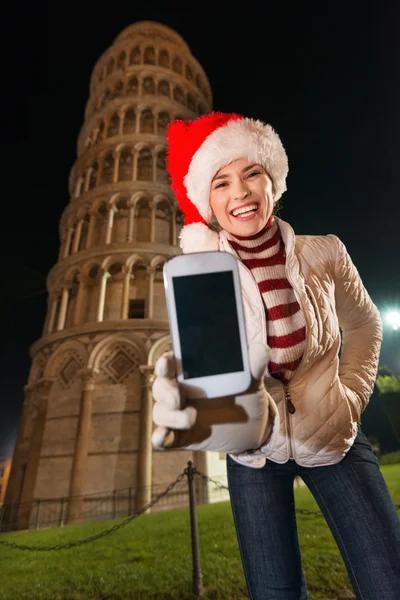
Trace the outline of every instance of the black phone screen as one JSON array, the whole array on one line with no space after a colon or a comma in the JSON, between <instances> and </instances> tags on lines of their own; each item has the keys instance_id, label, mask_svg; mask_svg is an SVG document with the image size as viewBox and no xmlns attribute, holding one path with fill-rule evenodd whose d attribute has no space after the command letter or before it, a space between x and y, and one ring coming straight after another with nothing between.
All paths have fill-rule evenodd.
<instances>
[{"instance_id":1,"label":"black phone screen","mask_svg":"<svg viewBox=\"0 0 400 600\"><path fill-rule=\"evenodd\" d=\"M174 292L181 349L183 374L185 379L236 372L244 370L234 288L233 275L231 271L223 271L203 274L173 277Z\"/></svg>"}]
</instances>

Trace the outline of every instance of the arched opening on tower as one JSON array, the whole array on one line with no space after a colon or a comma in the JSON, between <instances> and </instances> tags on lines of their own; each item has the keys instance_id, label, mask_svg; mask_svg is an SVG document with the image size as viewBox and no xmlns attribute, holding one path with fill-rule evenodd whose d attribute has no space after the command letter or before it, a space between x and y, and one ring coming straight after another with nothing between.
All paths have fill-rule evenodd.
<instances>
[{"instance_id":1,"label":"arched opening on tower","mask_svg":"<svg viewBox=\"0 0 400 600\"><path fill-rule=\"evenodd\" d=\"M115 85L113 88L111 95L111 99L113 99L122 96L124 92L124 85L122 81L120 79Z\"/></svg>"},{"instance_id":2,"label":"arched opening on tower","mask_svg":"<svg viewBox=\"0 0 400 600\"><path fill-rule=\"evenodd\" d=\"M139 151L137 162L137 180L142 181L153 181L153 159L151 151L149 148L144 148Z\"/></svg>"},{"instance_id":3,"label":"arched opening on tower","mask_svg":"<svg viewBox=\"0 0 400 600\"><path fill-rule=\"evenodd\" d=\"M172 215L169 202L165 199L158 202L155 209L155 236L154 243L170 244L171 242Z\"/></svg>"},{"instance_id":4,"label":"arched opening on tower","mask_svg":"<svg viewBox=\"0 0 400 600\"><path fill-rule=\"evenodd\" d=\"M167 112L163 111L158 114L157 121L157 131L158 135L163 136L165 136L167 126L170 120L169 114Z\"/></svg>"},{"instance_id":5,"label":"arched opening on tower","mask_svg":"<svg viewBox=\"0 0 400 600\"><path fill-rule=\"evenodd\" d=\"M169 82L165 81L166 80L161 80L160 82L159 80L157 92L158 94L159 95L170 98L170 87Z\"/></svg>"},{"instance_id":6,"label":"arched opening on tower","mask_svg":"<svg viewBox=\"0 0 400 600\"><path fill-rule=\"evenodd\" d=\"M159 262L156 266L154 274L153 287L153 319L167 319L166 305L165 292L163 280L163 270L164 262Z\"/></svg>"},{"instance_id":7,"label":"arched opening on tower","mask_svg":"<svg viewBox=\"0 0 400 600\"><path fill-rule=\"evenodd\" d=\"M163 49L161 49L159 53L158 62L159 66L161 66L165 68L169 68L170 63L169 54L167 50Z\"/></svg>"},{"instance_id":8,"label":"arched opening on tower","mask_svg":"<svg viewBox=\"0 0 400 600\"><path fill-rule=\"evenodd\" d=\"M98 164L96 160L91 166L90 168L90 172L88 189L91 190L95 188L97 183L98 171Z\"/></svg>"},{"instance_id":9,"label":"arched opening on tower","mask_svg":"<svg viewBox=\"0 0 400 600\"><path fill-rule=\"evenodd\" d=\"M193 81L194 77L193 76L193 72L190 66L186 64L185 67L185 76L188 81Z\"/></svg>"},{"instance_id":10,"label":"arched opening on tower","mask_svg":"<svg viewBox=\"0 0 400 600\"><path fill-rule=\"evenodd\" d=\"M173 60L172 69L175 72L179 74L182 74L182 61L180 57L176 56L175 56Z\"/></svg>"},{"instance_id":11,"label":"arched opening on tower","mask_svg":"<svg viewBox=\"0 0 400 600\"><path fill-rule=\"evenodd\" d=\"M154 116L151 110L152 109L146 109L142 111L140 119L140 132L143 133L148 133L153 134L154 132Z\"/></svg>"},{"instance_id":12,"label":"arched opening on tower","mask_svg":"<svg viewBox=\"0 0 400 600\"><path fill-rule=\"evenodd\" d=\"M129 290L129 299L128 318L145 318L148 314L148 290L149 286L148 277L148 273L146 265L143 262L139 261L132 266Z\"/></svg>"},{"instance_id":13,"label":"arched opening on tower","mask_svg":"<svg viewBox=\"0 0 400 600\"><path fill-rule=\"evenodd\" d=\"M103 160L102 172L101 183L104 184L108 184L113 182L114 164L114 159L113 152L109 151L105 156Z\"/></svg>"},{"instance_id":14,"label":"arched opening on tower","mask_svg":"<svg viewBox=\"0 0 400 600\"><path fill-rule=\"evenodd\" d=\"M109 208L106 202L102 202L98 208L95 218L95 228L94 233L93 246L105 245L106 241L106 235L107 231L108 221Z\"/></svg>"},{"instance_id":15,"label":"arched opening on tower","mask_svg":"<svg viewBox=\"0 0 400 600\"><path fill-rule=\"evenodd\" d=\"M82 221L80 237L78 245L78 251L81 251L86 249L87 241L88 237L90 218L90 214L86 213L83 218Z\"/></svg>"},{"instance_id":16,"label":"arched opening on tower","mask_svg":"<svg viewBox=\"0 0 400 600\"><path fill-rule=\"evenodd\" d=\"M175 86L174 89L173 94L174 100L180 104L185 105L185 99L183 91L181 87L179 86Z\"/></svg>"},{"instance_id":17,"label":"arched opening on tower","mask_svg":"<svg viewBox=\"0 0 400 600\"><path fill-rule=\"evenodd\" d=\"M129 215L128 200L125 198L119 198L114 204L116 211L114 214L113 228L112 233L112 243L124 243L127 241L128 231L128 219Z\"/></svg>"},{"instance_id":18,"label":"arched opening on tower","mask_svg":"<svg viewBox=\"0 0 400 600\"><path fill-rule=\"evenodd\" d=\"M117 111L110 118L109 120L107 132L107 137L110 137L115 136L119 134L119 128L120 118Z\"/></svg>"},{"instance_id":19,"label":"arched opening on tower","mask_svg":"<svg viewBox=\"0 0 400 600\"><path fill-rule=\"evenodd\" d=\"M126 56L126 52L124 51L123 51L119 54L117 62L117 68L122 71L126 70L125 69Z\"/></svg>"},{"instance_id":20,"label":"arched opening on tower","mask_svg":"<svg viewBox=\"0 0 400 600\"><path fill-rule=\"evenodd\" d=\"M134 239L138 242L150 242L151 228L151 210L148 199L144 198L140 198L136 204L135 216L134 223L135 223L134 230Z\"/></svg>"},{"instance_id":21,"label":"arched opening on tower","mask_svg":"<svg viewBox=\"0 0 400 600\"><path fill-rule=\"evenodd\" d=\"M167 183L168 179L167 180L166 161L166 157L165 150L162 150L157 153L156 164L156 181L160 183Z\"/></svg>"},{"instance_id":22,"label":"arched opening on tower","mask_svg":"<svg viewBox=\"0 0 400 600\"><path fill-rule=\"evenodd\" d=\"M136 76L134 76L129 79L126 89L126 94L129 95L136 96L138 93L138 80Z\"/></svg>"},{"instance_id":23,"label":"arched opening on tower","mask_svg":"<svg viewBox=\"0 0 400 600\"><path fill-rule=\"evenodd\" d=\"M155 52L153 47L146 47L144 53L144 64L153 65L155 65L156 61L155 60Z\"/></svg>"},{"instance_id":24,"label":"arched opening on tower","mask_svg":"<svg viewBox=\"0 0 400 600\"><path fill-rule=\"evenodd\" d=\"M67 329L73 326L74 322L74 318L75 314L78 291L79 286L78 271L76 271L69 285L69 289L68 306L67 308L64 329Z\"/></svg>"},{"instance_id":25,"label":"arched opening on tower","mask_svg":"<svg viewBox=\"0 0 400 600\"><path fill-rule=\"evenodd\" d=\"M134 47L131 51L130 53L129 64L133 65L142 63L141 62L141 55L139 47Z\"/></svg>"},{"instance_id":26,"label":"arched opening on tower","mask_svg":"<svg viewBox=\"0 0 400 600\"><path fill-rule=\"evenodd\" d=\"M86 297L83 308L82 313L84 315L83 322L95 322L97 319L97 314L100 288L101 270L99 265L95 264L89 270L86 282Z\"/></svg>"},{"instance_id":27,"label":"arched opening on tower","mask_svg":"<svg viewBox=\"0 0 400 600\"><path fill-rule=\"evenodd\" d=\"M128 134L135 133L136 131L136 116L135 112L133 108L129 108L126 112L124 117L123 126L123 132L124 134Z\"/></svg>"},{"instance_id":28,"label":"arched opening on tower","mask_svg":"<svg viewBox=\"0 0 400 600\"><path fill-rule=\"evenodd\" d=\"M107 270L108 275L106 283L103 316L103 321L110 320L116 320L120 319L122 302L123 280L123 272L121 263L117 262L111 265Z\"/></svg>"},{"instance_id":29,"label":"arched opening on tower","mask_svg":"<svg viewBox=\"0 0 400 600\"><path fill-rule=\"evenodd\" d=\"M133 175L133 153L131 148L125 148L120 151L119 160L118 177L118 181L132 181Z\"/></svg>"},{"instance_id":30,"label":"arched opening on tower","mask_svg":"<svg viewBox=\"0 0 400 600\"><path fill-rule=\"evenodd\" d=\"M143 79L142 88L142 94L145 95L154 95L156 92L156 88L155 83L152 77L148 76Z\"/></svg>"}]
</instances>

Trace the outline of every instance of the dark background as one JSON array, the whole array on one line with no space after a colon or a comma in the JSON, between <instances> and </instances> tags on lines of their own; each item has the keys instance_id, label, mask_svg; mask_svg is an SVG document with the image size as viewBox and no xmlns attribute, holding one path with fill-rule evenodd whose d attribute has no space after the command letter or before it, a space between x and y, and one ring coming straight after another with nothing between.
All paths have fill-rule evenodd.
<instances>
[{"instance_id":1,"label":"dark background","mask_svg":"<svg viewBox=\"0 0 400 600\"><path fill-rule=\"evenodd\" d=\"M76 142L88 97L89 79L96 61L125 27L139 20L155 20L171 27L183 36L210 79L216 110L238 112L270 122L279 132L289 157L288 191L284 194L281 217L290 222L298 233L320 234L335 233L344 241L373 299L383 313L387 307L400 307L400 246L399 173L400 141L399 8L396 2L385 2L382 8L362 2L350 3L344 8L337 3L301 4L296 10L288 3L266 3L238 3L236 10L214 2L214 8L164 3L165 10L136 8L134 3L71 2L46 4L20 2L9 5L7 19L2 20L4 86L3 91L3 150L2 205L0 226L2 289L1 297L0 424L0 454L11 454L30 365L29 346L41 336L46 308L45 277L58 258L58 222L68 201L68 174L76 157ZM381 362L400 373L400 333L385 328Z\"/></svg>"}]
</instances>

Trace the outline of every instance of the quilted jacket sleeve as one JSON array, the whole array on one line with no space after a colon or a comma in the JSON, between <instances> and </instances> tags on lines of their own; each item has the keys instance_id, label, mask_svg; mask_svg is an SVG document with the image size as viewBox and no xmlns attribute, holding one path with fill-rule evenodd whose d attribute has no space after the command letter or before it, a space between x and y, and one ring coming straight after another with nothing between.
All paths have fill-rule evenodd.
<instances>
[{"instance_id":1,"label":"quilted jacket sleeve","mask_svg":"<svg viewBox=\"0 0 400 600\"><path fill-rule=\"evenodd\" d=\"M340 327L342 331L342 349L339 370L339 376L342 383L353 391L359 403L358 409L360 414L365 408L372 393L378 367L379 356L382 338L382 326L380 316L377 308L372 301L343 243L335 235L330 235L335 251L333 270L335 285L335 293L336 309Z\"/></svg>"}]
</instances>

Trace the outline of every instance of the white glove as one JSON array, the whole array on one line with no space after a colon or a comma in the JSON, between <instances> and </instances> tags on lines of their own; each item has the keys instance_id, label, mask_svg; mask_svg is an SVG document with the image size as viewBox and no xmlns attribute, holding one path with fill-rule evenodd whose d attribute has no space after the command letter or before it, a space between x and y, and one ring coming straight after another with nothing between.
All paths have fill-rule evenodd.
<instances>
[{"instance_id":1,"label":"white glove","mask_svg":"<svg viewBox=\"0 0 400 600\"><path fill-rule=\"evenodd\" d=\"M152 437L153 448L160 450L179 448L206 451L215 451L235 454L258 448L265 443L271 432L272 425L269 421L269 397L264 387L263 378L270 355L270 349L262 344L254 344L249 350L250 365L253 379L250 389L240 395L211 399L183 400L177 380L175 362L172 352L162 355L157 361L155 367L156 378L153 384L152 392L155 403L153 409L153 421L158 426L154 431Z\"/></svg>"}]
</instances>

